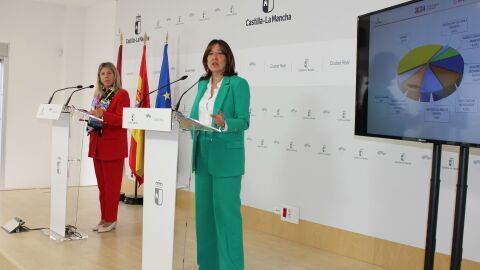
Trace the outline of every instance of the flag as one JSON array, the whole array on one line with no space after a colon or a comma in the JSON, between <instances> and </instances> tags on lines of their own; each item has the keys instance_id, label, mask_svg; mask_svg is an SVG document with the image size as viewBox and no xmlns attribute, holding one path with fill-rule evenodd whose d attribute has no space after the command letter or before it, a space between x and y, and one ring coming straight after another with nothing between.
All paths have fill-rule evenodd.
<instances>
[{"instance_id":1,"label":"flag","mask_svg":"<svg viewBox=\"0 0 480 270\"><path fill-rule=\"evenodd\" d=\"M158 88L159 90L156 98L156 102L155 107L158 108L171 108L171 102L170 79L169 74L168 51L168 43L166 43L164 47L163 55L163 59L161 67L160 75L159 79Z\"/></svg>"},{"instance_id":2,"label":"flag","mask_svg":"<svg viewBox=\"0 0 480 270\"><path fill-rule=\"evenodd\" d=\"M120 77L120 81L121 81L122 71L122 56L123 46L121 43L118 50L117 63L116 67Z\"/></svg>"},{"instance_id":3,"label":"flag","mask_svg":"<svg viewBox=\"0 0 480 270\"><path fill-rule=\"evenodd\" d=\"M143 182L144 170L144 143L145 135L143 130L134 129L131 133L131 141L129 158L129 162L130 168L140 186ZM149 90L147 73L146 60L146 44L143 47L143 53L141 63L140 70L137 87L136 98L136 107L149 108L150 106L150 102L148 94Z\"/></svg>"}]
</instances>

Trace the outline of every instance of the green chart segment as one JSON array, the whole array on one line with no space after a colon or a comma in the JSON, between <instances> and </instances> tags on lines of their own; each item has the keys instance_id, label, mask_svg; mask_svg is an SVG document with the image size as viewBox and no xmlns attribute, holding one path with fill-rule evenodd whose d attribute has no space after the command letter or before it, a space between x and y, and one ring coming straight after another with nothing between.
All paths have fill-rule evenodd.
<instances>
[{"instance_id":1,"label":"green chart segment","mask_svg":"<svg viewBox=\"0 0 480 270\"><path fill-rule=\"evenodd\" d=\"M424 102L437 101L447 97L456 91L460 84L463 77L464 67L464 62L463 58L458 51L451 47L433 44L435 45L426 45L418 47L408 52L400 61L397 68L398 84L401 91L409 98L416 101Z\"/></svg>"}]
</instances>

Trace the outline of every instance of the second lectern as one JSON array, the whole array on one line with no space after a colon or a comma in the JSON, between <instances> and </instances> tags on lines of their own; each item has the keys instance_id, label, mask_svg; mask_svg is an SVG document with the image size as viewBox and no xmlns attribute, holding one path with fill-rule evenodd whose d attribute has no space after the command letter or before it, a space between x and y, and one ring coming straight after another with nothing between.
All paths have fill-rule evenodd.
<instances>
[{"instance_id":1,"label":"second lectern","mask_svg":"<svg viewBox=\"0 0 480 270\"><path fill-rule=\"evenodd\" d=\"M123 112L123 128L145 130L144 161L144 187L143 220L142 270L159 269L172 269L173 259L174 224L177 181L177 170L178 148L179 129L177 125L172 129L172 117L178 120L181 129L194 130L206 130L215 132L220 130L204 126L197 121L191 119L169 109L157 108L125 108Z\"/></svg>"}]
</instances>

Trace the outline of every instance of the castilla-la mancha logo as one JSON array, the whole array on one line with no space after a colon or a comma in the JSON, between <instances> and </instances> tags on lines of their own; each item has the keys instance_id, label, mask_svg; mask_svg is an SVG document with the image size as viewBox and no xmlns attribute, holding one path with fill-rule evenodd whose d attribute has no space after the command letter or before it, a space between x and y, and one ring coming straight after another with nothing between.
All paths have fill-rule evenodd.
<instances>
[{"instance_id":1,"label":"castilla-la mancha logo","mask_svg":"<svg viewBox=\"0 0 480 270\"><path fill-rule=\"evenodd\" d=\"M135 17L134 30L135 35L130 37L128 37L125 39L125 43L128 44L135 43L144 42L145 37L141 35L142 33L142 19L140 14L139 14ZM148 40L150 39L147 35L146 39ZM162 28L161 27L158 22L158 27Z\"/></svg>"},{"instance_id":2,"label":"castilla-la mancha logo","mask_svg":"<svg viewBox=\"0 0 480 270\"><path fill-rule=\"evenodd\" d=\"M274 0L263 0L263 12L265 13L269 13L273 11L274 7Z\"/></svg>"},{"instance_id":3,"label":"castilla-la mancha logo","mask_svg":"<svg viewBox=\"0 0 480 270\"><path fill-rule=\"evenodd\" d=\"M274 14L272 12L274 9L274 1L276 0L262 0L262 10L264 14L264 17L258 16L251 18L247 18L245 21L245 26L249 27L252 26L266 25L266 24L286 22L292 21L292 14L284 12L283 15L281 10L279 14ZM277 9L277 13L278 13L278 7Z\"/></svg>"},{"instance_id":4,"label":"castilla-la mancha logo","mask_svg":"<svg viewBox=\"0 0 480 270\"><path fill-rule=\"evenodd\" d=\"M141 33L141 16L140 14L136 16L135 25L135 33L136 35L140 35Z\"/></svg>"}]
</instances>

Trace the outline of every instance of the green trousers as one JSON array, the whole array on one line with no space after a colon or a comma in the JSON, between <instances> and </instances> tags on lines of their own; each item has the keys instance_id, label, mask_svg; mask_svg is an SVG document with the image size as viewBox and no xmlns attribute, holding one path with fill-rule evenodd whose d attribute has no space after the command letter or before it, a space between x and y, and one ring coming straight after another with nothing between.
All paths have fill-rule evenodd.
<instances>
[{"instance_id":1,"label":"green trousers","mask_svg":"<svg viewBox=\"0 0 480 270\"><path fill-rule=\"evenodd\" d=\"M199 135L196 152L195 191L196 228L197 244L197 262L199 266L199 270L244 270L244 265L242 219L240 208L241 206L240 196L241 184L241 176L227 177L214 177L208 170L207 162L208 158L208 154L207 141L204 135Z\"/></svg>"}]
</instances>

